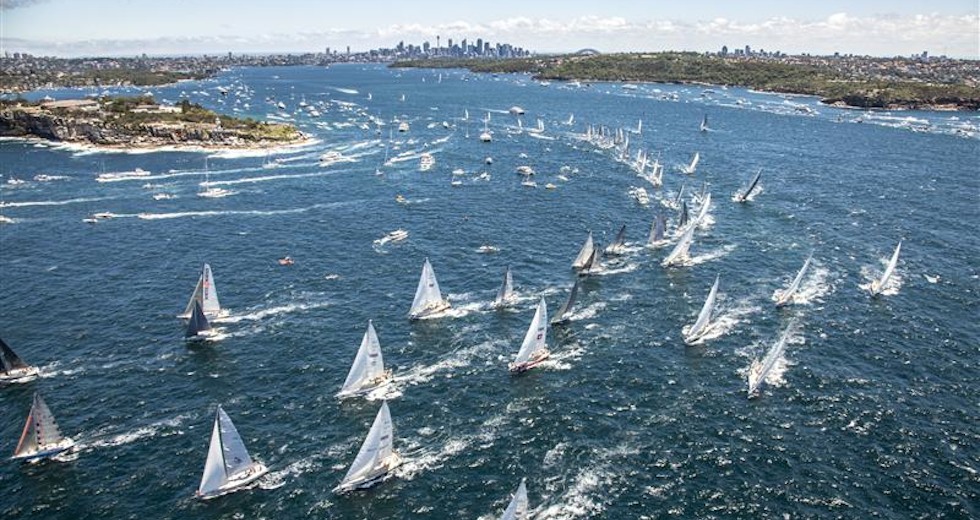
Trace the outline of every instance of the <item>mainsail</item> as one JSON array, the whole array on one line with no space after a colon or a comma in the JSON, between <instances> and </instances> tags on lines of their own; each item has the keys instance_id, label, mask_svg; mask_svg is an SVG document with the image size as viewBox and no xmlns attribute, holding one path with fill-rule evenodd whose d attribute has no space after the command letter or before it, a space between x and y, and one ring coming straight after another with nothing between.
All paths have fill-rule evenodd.
<instances>
[{"instance_id":1,"label":"mainsail","mask_svg":"<svg viewBox=\"0 0 980 520\"><path fill-rule=\"evenodd\" d=\"M385 372L379 339L373 326L373 321L369 320L368 326L347 377L338 395L342 396L356 393L363 388L373 386Z\"/></svg>"},{"instance_id":2,"label":"mainsail","mask_svg":"<svg viewBox=\"0 0 980 520\"><path fill-rule=\"evenodd\" d=\"M429 313L444 309L449 307L448 301L443 300L436 276L427 257L424 262L422 271L413 302L409 315L412 318L419 318L424 316Z\"/></svg>"},{"instance_id":3,"label":"mainsail","mask_svg":"<svg viewBox=\"0 0 980 520\"><path fill-rule=\"evenodd\" d=\"M683 169L683 172L687 174L692 174L694 173L699 162L700 158L699 152L695 152L689 165Z\"/></svg>"},{"instance_id":4,"label":"mainsail","mask_svg":"<svg viewBox=\"0 0 980 520\"><path fill-rule=\"evenodd\" d=\"M577 273L581 276L585 276L596 273L602 270L601 259L602 255L602 251L598 244L593 249L588 259L586 265Z\"/></svg>"},{"instance_id":5,"label":"mainsail","mask_svg":"<svg viewBox=\"0 0 980 520\"><path fill-rule=\"evenodd\" d=\"M757 185L760 179L762 170L760 169L755 175L749 184L748 188L741 194L736 197L737 202L744 202L748 200L748 198Z\"/></svg>"},{"instance_id":6,"label":"mainsail","mask_svg":"<svg viewBox=\"0 0 980 520\"><path fill-rule=\"evenodd\" d=\"M615 238L605 250L607 253L614 254L619 254L623 252L625 247L625 238L626 226L627 225L623 224L620 229Z\"/></svg>"},{"instance_id":7,"label":"mainsail","mask_svg":"<svg viewBox=\"0 0 980 520\"><path fill-rule=\"evenodd\" d=\"M505 305L506 303L514 298L512 273L509 265L506 269L501 286L498 291L494 304L497 306Z\"/></svg>"},{"instance_id":8,"label":"mainsail","mask_svg":"<svg viewBox=\"0 0 980 520\"><path fill-rule=\"evenodd\" d=\"M696 219L697 224L700 225L704 220L709 210L711 201L711 194L706 192L702 198L702 202L699 208L699 212Z\"/></svg>"},{"instance_id":9,"label":"mainsail","mask_svg":"<svg viewBox=\"0 0 980 520\"><path fill-rule=\"evenodd\" d=\"M44 451L69 439L63 437L53 415L39 393L35 392L31 409L29 413L20 439L14 453L14 458L22 458L29 457L33 454Z\"/></svg>"},{"instance_id":10,"label":"mainsail","mask_svg":"<svg viewBox=\"0 0 980 520\"><path fill-rule=\"evenodd\" d=\"M180 317L187 318L191 316L193 305L195 301L201 305L203 312L213 318L219 314L221 310L220 304L210 264L204 263L203 270L192 295L183 313Z\"/></svg>"},{"instance_id":11,"label":"mainsail","mask_svg":"<svg viewBox=\"0 0 980 520\"><path fill-rule=\"evenodd\" d=\"M812 259L812 253L808 257L788 288L780 293L776 303L777 307L783 305L789 302L799 287Z\"/></svg>"},{"instance_id":12,"label":"mainsail","mask_svg":"<svg viewBox=\"0 0 980 520\"><path fill-rule=\"evenodd\" d=\"M757 396L759 390L764 383L768 375L784 352L785 348L790 332L795 329L795 319L786 328L775 345L773 345L767 353L760 364L759 360L754 361L749 370L748 381L748 397L751 398Z\"/></svg>"},{"instance_id":13,"label":"mainsail","mask_svg":"<svg viewBox=\"0 0 980 520\"><path fill-rule=\"evenodd\" d=\"M661 264L662 266L667 267L678 265L685 261L689 258L688 253L693 238L693 234L696 226L687 226L687 229L682 236L669 255L665 258Z\"/></svg>"},{"instance_id":14,"label":"mainsail","mask_svg":"<svg viewBox=\"0 0 980 520\"><path fill-rule=\"evenodd\" d=\"M659 213L652 224L648 244L653 245L661 242L665 239L666 227L666 216L661 213Z\"/></svg>"},{"instance_id":15,"label":"mainsail","mask_svg":"<svg viewBox=\"0 0 980 520\"><path fill-rule=\"evenodd\" d=\"M900 240L888 264L885 271L879 280L872 282L871 289L872 295L880 294L886 286L892 275L897 264L902 244Z\"/></svg>"},{"instance_id":16,"label":"mainsail","mask_svg":"<svg viewBox=\"0 0 980 520\"><path fill-rule=\"evenodd\" d=\"M706 132L708 129L708 119L706 113L703 117L702 121L699 128L701 132Z\"/></svg>"},{"instance_id":17,"label":"mainsail","mask_svg":"<svg viewBox=\"0 0 980 520\"><path fill-rule=\"evenodd\" d=\"M525 479L522 479L520 484L508 506L500 520L523 520L527 518L528 506L528 500Z\"/></svg>"},{"instance_id":18,"label":"mainsail","mask_svg":"<svg viewBox=\"0 0 980 520\"><path fill-rule=\"evenodd\" d=\"M26 368L29 366L0 338L0 372L4 373L8 373L13 370Z\"/></svg>"},{"instance_id":19,"label":"mainsail","mask_svg":"<svg viewBox=\"0 0 980 520\"><path fill-rule=\"evenodd\" d=\"M683 229L688 225L689 221L689 210L686 201L681 201L680 212L678 223L678 229Z\"/></svg>"},{"instance_id":20,"label":"mainsail","mask_svg":"<svg viewBox=\"0 0 980 520\"><path fill-rule=\"evenodd\" d=\"M383 402L369 432L351 466L341 483L335 488L333 492L344 492L368 483L386 474L398 459L392 448L393 433L392 422L387 402Z\"/></svg>"},{"instance_id":21,"label":"mainsail","mask_svg":"<svg viewBox=\"0 0 980 520\"><path fill-rule=\"evenodd\" d=\"M513 365L518 365L526 362L531 358L534 353L546 348L547 326L547 310L546 303L543 296L539 301L535 314L523 340L521 347L514 360Z\"/></svg>"},{"instance_id":22,"label":"mainsail","mask_svg":"<svg viewBox=\"0 0 980 520\"><path fill-rule=\"evenodd\" d=\"M207 459L198 492L200 496L211 496L217 493L232 480L241 477L241 473L251 470L256 466L249 454L238 432L230 418L219 404L216 411ZM259 471L254 474L253 481L265 468L259 463Z\"/></svg>"},{"instance_id":23,"label":"mainsail","mask_svg":"<svg viewBox=\"0 0 980 520\"><path fill-rule=\"evenodd\" d=\"M192 308L189 321L185 330L185 338L195 338L202 332L210 330L211 326L200 305L195 299L192 303Z\"/></svg>"},{"instance_id":24,"label":"mainsail","mask_svg":"<svg viewBox=\"0 0 980 520\"><path fill-rule=\"evenodd\" d=\"M709 324L719 284L719 275L716 275L716 279L702 308L695 323L690 328L685 336L684 341L689 344L699 339L707 331Z\"/></svg>"},{"instance_id":25,"label":"mainsail","mask_svg":"<svg viewBox=\"0 0 980 520\"><path fill-rule=\"evenodd\" d=\"M576 300L577 294L579 287L579 280L576 280L571 290L567 299L554 316L551 321L551 325L562 323L568 320L573 306Z\"/></svg>"},{"instance_id":26,"label":"mainsail","mask_svg":"<svg viewBox=\"0 0 980 520\"><path fill-rule=\"evenodd\" d=\"M572 264L573 269L581 269L585 267L590 259L590 257L594 248L593 237L592 233L590 230L586 240Z\"/></svg>"}]
</instances>

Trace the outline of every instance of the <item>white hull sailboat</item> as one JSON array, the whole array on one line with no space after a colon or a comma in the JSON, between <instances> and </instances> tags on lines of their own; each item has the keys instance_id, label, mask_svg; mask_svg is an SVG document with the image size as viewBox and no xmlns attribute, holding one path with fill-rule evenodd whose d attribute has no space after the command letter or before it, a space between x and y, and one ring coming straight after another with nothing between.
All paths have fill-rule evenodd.
<instances>
[{"instance_id":1,"label":"white hull sailboat","mask_svg":"<svg viewBox=\"0 0 980 520\"><path fill-rule=\"evenodd\" d=\"M197 496L202 499L210 499L239 490L263 476L269 470L265 465L251 458L237 430L229 417L219 404L216 410L207 458Z\"/></svg>"},{"instance_id":2,"label":"white hull sailboat","mask_svg":"<svg viewBox=\"0 0 980 520\"><path fill-rule=\"evenodd\" d=\"M897 265L902 244L900 240L885 270L880 279L871 282L869 289L872 296L878 296L887 286Z\"/></svg>"},{"instance_id":3,"label":"white hull sailboat","mask_svg":"<svg viewBox=\"0 0 980 520\"><path fill-rule=\"evenodd\" d=\"M699 130L702 132L707 132L709 128L708 125L708 119L706 113L703 117L701 124L700 122Z\"/></svg>"},{"instance_id":4,"label":"white hull sailboat","mask_svg":"<svg viewBox=\"0 0 980 520\"><path fill-rule=\"evenodd\" d=\"M26 363L0 338L0 384L11 383L25 383L35 379L39 375L40 371L38 367L32 366Z\"/></svg>"},{"instance_id":5,"label":"white hull sailboat","mask_svg":"<svg viewBox=\"0 0 980 520\"><path fill-rule=\"evenodd\" d=\"M534 368L550 356L546 343L547 335L547 307L543 296L539 301L534 316L515 359L508 367L511 373L518 374Z\"/></svg>"},{"instance_id":6,"label":"white hull sailboat","mask_svg":"<svg viewBox=\"0 0 980 520\"><path fill-rule=\"evenodd\" d=\"M689 225L671 252L660 264L664 267L668 267L681 266L690 260L689 251L690 246L693 239L693 235L696 225Z\"/></svg>"},{"instance_id":7,"label":"white hull sailboat","mask_svg":"<svg viewBox=\"0 0 980 520\"><path fill-rule=\"evenodd\" d=\"M499 520L526 520L528 517L528 501L526 485L526 478L522 480L503 514Z\"/></svg>"},{"instance_id":8,"label":"white hull sailboat","mask_svg":"<svg viewBox=\"0 0 980 520\"><path fill-rule=\"evenodd\" d=\"M212 270L209 264L205 262L201 275L198 280L192 295L187 304L183 313L177 318L190 319L194 301L198 302L205 316L212 320L227 314L221 307L214 279Z\"/></svg>"},{"instance_id":9,"label":"white hull sailboat","mask_svg":"<svg viewBox=\"0 0 980 520\"><path fill-rule=\"evenodd\" d=\"M791 321L776 343L770 349L762 361L754 360L749 370L748 377L748 390L747 397L750 399L757 397L769 374L775 366L777 361L782 357L789 335L795 328L795 321Z\"/></svg>"},{"instance_id":10,"label":"white hull sailboat","mask_svg":"<svg viewBox=\"0 0 980 520\"><path fill-rule=\"evenodd\" d=\"M506 269L501 286L494 301L494 307L501 308L517 300L517 296L513 288L513 278L509 265Z\"/></svg>"},{"instance_id":11,"label":"white hull sailboat","mask_svg":"<svg viewBox=\"0 0 980 520\"><path fill-rule=\"evenodd\" d=\"M393 437L393 430L391 417L387 402L383 402L368 434L347 473L341 483L333 489L334 493L341 494L355 490L368 488L390 477L394 469L402 463L402 458L392 449Z\"/></svg>"},{"instance_id":12,"label":"white hull sailboat","mask_svg":"<svg viewBox=\"0 0 980 520\"><path fill-rule=\"evenodd\" d=\"M342 399L368 393L389 383L392 378L392 371L385 369L378 336L373 326L373 322L369 320L368 326L347 377L337 397Z\"/></svg>"},{"instance_id":13,"label":"white hull sailboat","mask_svg":"<svg viewBox=\"0 0 980 520\"><path fill-rule=\"evenodd\" d=\"M713 325L710 321L716 297L719 284L719 275L716 279L702 308L694 324L689 327L686 331L683 331L685 344L690 345L694 344L701 340L709 333Z\"/></svg>"},{"instance_id":14,"label":"white hull sailboat","mask_svg":"<svg viewBox=\"0 0 980 520\"><path fill-rule=\"evenodd\" d=\"M775 298L775 303L777 307L783 306L790 303L793 299L794 295L798 289L812 260L812 253L808 257L788 288L778 292Z\"/></svg>"},{"instance_id":15,"label":"white hull sailboat","mask_svg":"<svg viewBox=\"0 0 980 520\"><path fill-rule=\"evenodd\" d=\"M433 316L450 308L451 306L448 300L443 298L433 269L427 257L424 262L422 271L413 303L409 313L409 318L415 320Z\"/></svg>"},{"instance_id":16,"label":"white hull sailboat","mask_svg":"<svg viewBox=\"0 0 980 520\"><path fill-rule=\"evenodd\" d=\"M573 262L571 267L576 270L582 270L588 265L594 248L594 244L592 232L589 231L587 238Z\"/></svg>"},{"instance_id":17,"label":"white hull sailboat","mask_svg":"<svg viewBox=\"0 0 980 520\"><path fill-rule=\"evenodd\" d=\"M695 152L689 165L682 168L682 172L689 175L694 174L697 166L699 162L700 158L699 152Z\"/></svg>"},{"instance_id":18,"label":"white hull sailboat","mask_svg":"<svg viewBox=\"0 0 980 520\"><path fill-rule=\"evenodd\" d=\"M62 435L53 415L39 393L35 392L31 409L29 413L19 441L11 459L27 462L35 462L47 458L52 458L73 448L76 443L71 439Z\"/></svg>"}]
</instances>

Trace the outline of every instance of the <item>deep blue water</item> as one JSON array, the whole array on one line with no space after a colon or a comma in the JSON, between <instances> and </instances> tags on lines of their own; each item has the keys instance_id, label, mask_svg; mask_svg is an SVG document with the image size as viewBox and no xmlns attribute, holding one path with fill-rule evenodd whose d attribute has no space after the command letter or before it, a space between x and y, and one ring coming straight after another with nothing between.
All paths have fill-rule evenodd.
<instances>
[{"instance_id":1,"label":"deep blue water","mask_svg":"<svg viewBox=\"0 0 980 520\"><path fill-rule=\"evenodd\" d=\"M286 115L318 140L310 146L274 154L100 153L14 141L0 142L3 214L14 222L0 225L0 336L45 375L32 383L0 388L0 449L13 452L35 389L43 394L65 432L81 444L73 460L32 465L0 464L0 516L7 518L495 518L525 476L535 518L978 517L980 463L977 400L980 180L976 113L871 114L820 107L813 100L703 87L535 84L528 77L353 66L233 70L213 80L155 89L157 99L188 98L225 113L280 118L269 99L286 104ZM330 494L352 460L381 402L335 400L369 318L373 320L402 395L390 401L398 449L408 460L395 479L345 498ZM572 323L549 332L552 360L519 378L506 373L541 295L557 310L574 280L569 267L589 229L606 244L623 223L634 248L604 275L585 280ZM233 419L253 455L272 468L260 487L203 503L192 498L203 470L214 407L220 402ZM659 264L670 248L644 249L651 221L683 183L695 194L704 180L713 196L710 226L695 233L691 266L667 270ZM204 261L212 264L222 304L233 312L223 340L189 349L179 319ZM631 135L632 147L660 153L668 171L661 191L579 137L588 124L634 129L640 118L643 133ZM456 309L442 318L410 323L406 317L425 256ZM746 400L746 370L795 318L799 326L771 383L756 400ZM684 346L680 329L693 321L716 275L720 275L720 334L700 346ZM872 300L860 287L881 271L899 239L904 241L897 282L889 294ZM788 283L811 250L815 260L800 303L777 310L771 294ZM512 310L492 311L488 305L508 264L522 298ZM544 119L548 141L517 132L511 105L525 108L524 127ZM730 199L762 167L764 190L744 206ZM211 181L236 193L216 200L196 196L207 166ZM147 178L102 183L98 174L138 168L152 172ZM409 239L377 248L371 242L400 227ZM521 187L518 165L534 167L538 188ZM354 160L322 167L317 158L330 149ZM693 177L677 172L696 150L703 160ZM477 139L489 110L495 138L489 145ZM645 187L653 200L644 207L628 195L630 187ZM427 150L436 157L434 169L420 173L417 155ZM388 134L394 118L411 122L410 132ZM96 211L118 215L94 225L81 220ZM319 119L297 112L303 100L323 112ZM78 97L86 91L35 92L34 96ZM407 152L406 160L382 167L387 142L391 158ZM449 185L452 169L465 169L460 188ZM697 131L703 113L709 115L711 132ZM282 268L275 259L289 254L296 265ZM275 156L279 168L261 167ZM478 252L487 243L500 252Z\"/></svg>"}]
</instances>

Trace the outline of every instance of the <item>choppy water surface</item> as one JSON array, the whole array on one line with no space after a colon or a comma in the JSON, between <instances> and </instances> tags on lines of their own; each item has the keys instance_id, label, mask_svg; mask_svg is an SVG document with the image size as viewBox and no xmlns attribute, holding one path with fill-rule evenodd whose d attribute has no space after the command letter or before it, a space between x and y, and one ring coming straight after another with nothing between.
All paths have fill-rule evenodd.
<instances>
[{"instance_id":1,"label":"choppy water surface","mask_svg":"<svg viewBox=\"0 0 980 520\"><path fill-rule=\"evenodd\" d=\"M1 337L45 372L39 381L0 389L0 447L12 453L35 389L42 392L66 433L82 445L72 461L34 465L0 464L4 518L493 518L525 476L535 518L776 517L977 517L980 436L977 431L978 279L978 117L972 113L867 113L821 107L811 99L703 87L538 84L523 76L480 76L461 71L402 70L353 66L233 70L211 80L155 89L157 99L190 99L226 113L294 122L318 140L309 146L272 153L103 153L14 141L0 142L3 215L13 221L0 226ZM368 491L338 498L329 492L343 477L381 402L335 400L368 320L373 319L401 395L390 401L398 450L408 459L396 478ZM551 361L516 379L506 372L542 295L554 312L575 279L569 266L589 230L606 245L625 223L629 252L583 283L572 322L550 331ZM192 498L204 464L214 407L221 402L254 455L272 468L258 488L202 503ZM673 227L677 212L667 207L682 187L693 211L704 182L712 196L711 212L695 235L689 266L665 270L660 263L673 246L643 248L656 213L664 211ZM204 262L212 264L222 304L232 310L221 341L189 349L178 319ZM581 139L588 125L626 130L632 155L642 148L667 165L662 190L637 176L617 153ZM411 323L406 317L425 256L455 307L446 317ZM795 317L799 325L759 399L746 400L747 372ZM716 275L721 275L717 327L701 345L684 346L680 330L693 322ZM899 239L904 243L896 278L886 294L874 300L861 287L879 274ZM786 286L812 250L815 262L793 306L775 309L772 294ZM522 298L508 311L489 307L508 264ZM746 205L731 199L760 167L763 189ZM197 197L205 178L231 194L218 199ZM137 169L150 174L97 183L98 175ZM407 240L377 245L373 242L398 228L409 232ZM537 188L521 186L520 165L533 167ZM702 160L692 176L679 173L696 151ZM418 171L423 151L436 157L431 171ZM117 215L93 225L82 220L99 211ZM346 159L322 166L318 158L330 150ZM489 112L493 143L478 140ZM76 98L86 91L54 91L36 94ZM629 194L637 187L650 194L647 206ZM410 123L409 132L396 132L394 119ZM519 128L510 106L525 108ZM290 268L276 264L284 254L296 259ZM710 131L697 130L706 113ZM544 133L528 133L542 119Z\"/></svg>"}]
</instances>

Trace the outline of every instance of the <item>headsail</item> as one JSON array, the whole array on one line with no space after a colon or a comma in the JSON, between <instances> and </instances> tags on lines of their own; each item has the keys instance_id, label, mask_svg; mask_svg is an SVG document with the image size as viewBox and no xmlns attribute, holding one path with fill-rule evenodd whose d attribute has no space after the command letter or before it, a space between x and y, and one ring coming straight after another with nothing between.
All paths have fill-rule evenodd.
<instances>
[{"instance_id":1,"label":"headsail","mask_svg":"<svg viewBox=\"0 0 980 520\"><path fill-rule=\"evenodd\" d=\"M535 314L525 336L520 349L513 363L518 364L527 362L534 353L542 349L546 348L547 324L547 307L543 296L539 301Z\"/></svg>"},{"instance_id":2,"label":"headsail","mask_svg":"<svg viewBox=\"0 0 980 520\"><path fill-rule=\"evenodd\" d=\"M572 287L567 299L554 316L551 321L551 325L562 323L568 320L572 308L576 300L579 287L579 281L577 278Z\"/></svg>"},{"instance_id":3,"label":"headsail","mask_svg":"<svg viewBox=\"0 0 980 520\"><path fill-rule=\"evenodd\" d=\"M572 264L573 269L583 269L587 264L594 248L593 236L590 230L586 240Z\"/></svg>"},{"instance_id":4,"label":"headsail","mask_svg":"<svg viewBox=\"0 0 980 520\"><path fill-rule=\"evenodd\" d=\"M377 380L385 373L384 364L379 340L372 322L370 319L357 353L339 395L343 395L355 393L362 388Z\"/></svg>"},{"instance_id":5,"label":"headsail","mask_svg":"<svg viewBox=\"0 0 980 520\"><path fill-rule=\"evenodd\" d=\"M12 370L26 368L29 366L0 338L0 372L6 373Z\"/></svg>"},{"instance_id":6,"label":"headsail","mask_svg":"<svg viewBox=\"0 0 980 520\"><path fill-rule=\"evenodd\" d=\"M413 303L409 315L413 318L423 317L427 312L448 308L448 302L443 300L436 276L427 257L424 262L422 271Z\"/></svg>"},{"instance_id":7,"label":"headsail","mask_svg":"<svg viewBox=\"0 0 980 520\"><path fill-rule=\"evenodd\" d=\"M812 252L808 257L788 288L780 293L776 303L777 307L783 305L789 302L799 287L812 259Z\"/></svg>"},{"instance_id":8,"label":"headsail","mask_svg":"<svg viewBox=\"0 0 980 520\"><path fill-rule=\"evenodd\" d=\"M498 291L494 304L497 306L502 306L514 298L512 273L509 265L506 269L501 286Z\"/></svg>"},{"instance_id":9,"label":"headsail","mask_svg":"<svg viewBox=\"0 0 980 520\"><path fill-rule=\"evenodd\" d=\"M888 264L885 271L879 280L872 282L871 289L872 295L880 294L884 288L885 288L893 273L898 261L902 243L900 240Z\"/></svg>"},{"instance_id":10,"label":"headsail","mask_svg":"<svg viewBox=\"0 0 980 520\"><path fill-rule=\"evenodd\" d=\"M706 332L709 327L710 320L719 284L719 275L716 275L716 279L702 308L698 316L696 321L690 328L685 336L684 341L689 344L699 339Z\"/></svg>"},{"instance_id":11,"label":"headsail","mask_svg":"<svg viewBox=\"0 0 980 520\"><path fill-rule=\"evenodd\" d=\"M784 352L789 335L795 328L796 321L793 319L784 331L777 342L767 353L760 364L759 360L754 361L749 370L748 379L748 397L752 398L758 395L758 392L764 383L768 375Z\"/></svg>"},{"instance_id":12,"label":"headsail","mask_svg":"<svg viewBox=\"0 0 980 520\"><path fill-rule=\"evenodd\" d=\"M393 455L392 442L393 431L390 413L387 402L383 402L370 430L353 462L341 483L334 491L339 492L348 490L360 484L385 474L390 468L388 462Z\"/></svg>"},{"instance_id":13,"label":"headsail","mask_svg":"<svg viewBox=\"0 0 980 520\"><path fill-rule=\"evenodd\" d=\"M188 319L191 315L193 303L196 301L200 304L204 313L213 317L219 314L221 310L220 304L211 268L209 264L205 263L200 277L193 293L181 317Z\"/></svg>"},{"instance_id":14,"label":"headsail","mask_svg":"<svg viewBox=\"0 0 980 520\"><path fill-rule=\"evenodd\" d=\"M522 479L521 483L512 498L507 508L501 517L501 520L523 520L527 518L528 506L528 500L525 479Z\"/></svg>"},{"instance_id":15,"label":"headsail","mask_svg":"<svg viewBox=\"0 0 980 520\"><path fill-rule=\"evenodd\" d=\"M706 192L702 198L702 201L697 218L697 224L700 225L704 220L709 210L711 201L711 194Z\"/></svg>"},{"instance_id":16,"label":"headsail","mask_svg":"<svg viewBox=\"0 0 980 520\"><path fill-rule=\"evenodd\" d=\"M195 338L202 332L207 331L211 329L210 323L201 308L200 304L196 300L192 302L192 308L190 317L185 332L185 338Z\"/></svg>"},{"instance_id":17,"label":"headsail","mask_svg":"<svg viewBox=\"0 0 980 520\"><path fill-rule=\"evenodd\" d=\"M688 226L687 229L669 255L663 261L661 265L665 267L675 266L680 264L688 259L688 251L693 239L693 234L696 226Z\"/></svg>"}]
</instances>

